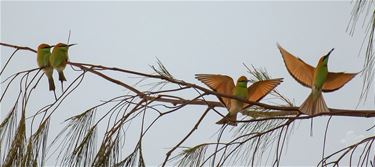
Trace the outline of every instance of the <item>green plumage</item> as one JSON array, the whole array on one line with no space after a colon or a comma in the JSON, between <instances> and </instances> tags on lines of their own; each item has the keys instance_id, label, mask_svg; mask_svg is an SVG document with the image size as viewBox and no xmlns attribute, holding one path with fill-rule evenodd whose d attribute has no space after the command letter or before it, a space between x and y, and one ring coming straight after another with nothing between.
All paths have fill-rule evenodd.
<instances>
[{"instance_id":1,"label":"green plumage","mask_svg":"<svg viewBox=\"0 0 375 167\"><path fill-rule=\"evenodd\" d=\"M243 102L239 101L235 99L231 99L231 105L229 109L229 112L226 117L225 117L217 123L221 124L223 123L227 123L231 125L237 125L236 121L237 119L237 114L242 110L244 105ZM246 81L239 80L234 88L233 93L234 96L242 99L247 100L248 98L247 79L246 80Z\"/></svg>"},{"instance_id":2,"label":"green plumage","mask_svg":"<svg viewBox=\"0 0 375 167\"><path fill-rule=\"evenodd\" d=\"M328 68L327 66L328 62L329 54L325 56L324 56L319 60L318 64L315 69L314 72L311 91L310 95L308 97L300 107L300 111L301 111L309 115L312 115L316 113L326 112L330 112L324 100L322 93L322 89L327 79L328 73Z\"/></svg>"},{"instance_id":3,"label":"green plumage","mask_svg":"<svg viewBox=\"0 0 375 167\"><path fill-rule=\"evenodd\" d=\"M248 93L247 84L247 80L246 82L242 81L243 82L239 81L238 81L234 89L233 94L235 96L241 98L245 100L248 99ZM232 107L235 107L237 109L237 107L240 111L243 107L243 102L237 101L239 100L232 99L232 103L234 103L231 105L237 105ZM237 112L239 111L235 111Z\"/></svg>"},{"instance_id":4,"label":"green plumage","mask_svg":"<svg viewBox=\"0 0 375 167\"><path fill-rule=\"evenodd\" d=\"M66 81L63 71L65 68L68 61L68 50L71 45L67 45L62 43L58 43L60 44L55 45L54 50L53 48L52 54L50 58L50 62L53 68L57 70L59 75L59 79L61 82Z\"/></svg>"},{"instance_id":5,"label":"green plumage","mask_svg":"<svg viewBox=\"0 0 375 167\"><path fill-rule=\"evenodd\" d=\"M50 63L50 60L49 60L51 56L50 48L51 48L49 45L45 44L40 44L37 51L37 62L39 67L43 69L44 72L48 79L49 85L49 90L51 91L55 90L55 87L53 77L53 68Z\"/></svg>"},{"instance_id":6,"label":"green plumage","mask_svg":"<svg viewBox=\"0 0 375 167\"><path fill-rule=\"evenodd\" d=\"M316 70L314 73L314 78L313 85L317 88L315 89L321 90L327 78L328 74L328 69L327 65L328 61L328 57L326 58L325 58L317 65Z\"/></svg>"}]
</instances>

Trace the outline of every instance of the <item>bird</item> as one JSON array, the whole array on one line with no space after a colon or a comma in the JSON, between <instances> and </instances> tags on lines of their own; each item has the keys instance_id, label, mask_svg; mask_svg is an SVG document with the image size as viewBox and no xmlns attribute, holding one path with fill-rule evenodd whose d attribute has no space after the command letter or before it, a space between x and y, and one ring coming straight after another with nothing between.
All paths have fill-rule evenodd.
<instances>
[{"instance_id":1,"label":"bird","mask_svg":"<svg viewBox=\"0 0 375 167\"><path fill-rule=\"evenodd\" d=\"M37 49L37 63L39 67L43 70L45 75L47 76L49 84L49 89L50 91L54 91L55 90L55 86L53 76L53 68L51 65L49 60L51 55L51 51L50 51L52 46L51 46L47 44L43 43L39 45Z\"/></svg>"},{"instance_id":2,"label":"bird","mask_svg":"<svg viewBox=\"0 0 375 167\"><path fill-rule=\"evenodd\" d=\"M55 45L52 51L52 53L50 57L50 62L53 68L57 70L59 77L59 79L61 82L66 81L66 78L63 72L63 71L65 68L68 61L68 48L77 44L69 44L59 43Z\"/></svg>"},{"instance_id":3,"label":"bird","mask_svg":"<svg viewBox=\"0 0 375 167\"><path fill-rule=\"evenodd\" d=\"M269 93L277 86L282 82L282 78L272 79L268 80L264 80L253 83L251 86L247 87L247 83L250 81L244 76L240 76L237 81L235 86L233 79L227 75L215 74L196 74L194 77L206 85L214 91L218 93L232 96L246 100L254 102L258 102L260 100ZM215 124L226 124L236 126L237 117L237 113L250 106L249 104L245 104L237 99L233 99L224 97L217 96L221 103L226 107L229 113Z\"/></svg>"},{"instance_id":4,"label":"bird","mask_svg":"<svg viewBox=\"0 0 375 167\"><path fill-rule=\"evenodd\" d=\"M325 113L330 111L323 97L322 92L332 92L337 90L344 86L348 82L355 77L358 73L331 72L328 71L328 61L330 56L334 49L332 49L326 54L320 58L315 68L302 60L294 56L283 48L278 44L277 45L279 50L281 54L284 61L286 67L291 76L298 82L302 85L311 89L311 92L299 108L302 113L309 115L313 115L321 113Z\"/></svg>"}]
</instances>

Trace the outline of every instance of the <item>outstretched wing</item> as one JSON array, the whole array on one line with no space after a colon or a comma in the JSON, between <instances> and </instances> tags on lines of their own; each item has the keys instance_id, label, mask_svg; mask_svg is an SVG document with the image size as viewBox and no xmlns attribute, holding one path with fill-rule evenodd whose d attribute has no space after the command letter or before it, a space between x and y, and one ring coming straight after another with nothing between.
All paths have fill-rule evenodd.
<instances>
[{"instance_id":1,"label":"outstretched wing","mask_svg":"<svg viewBox=\"0 0 375 167\"><path fill-rule=\"evenodd\" d=\"M273 79L260 81L256 82L250 86L248 88L248 100L251 101L256 102L260 100L269 93L277 86L282 82L283 78L276 78L278 79ZM247 107L248 105L244 106Z\"/></svg>"},{"instance_id":2,"label":"outstretched wing","mask_svg":"<svg viewBox=\"0 0 375 167\"><path fill-rule=\"evenodd\" d=\"M322 88L322 91L325 92L331 92L336 90L342 87L359 73L345 73L341 72L339 73L335 73L329 72L327 78Z\"/></svg>"},{"instance_id":3,"label":"outstretched wing","mask_svg":"<svg viewBox=\"0 0 375 167\"><path fill-rule=\"evenodd\" d=\"M196 76L195 78L202 82L212 89L212 90L222 94L231 95L233 94L233 90L235 86L234 83L233 79L231 77L224 75L204 74L198 74L194 75ZM218 98L226 107L228 110L230 107L231 99L217 96Z\"/></svg>"},{"instance_id":4,"label":"outstretched wing","mask_svg":"<svg viewBox=\"0 0 375 167\"><path fill-rule=\"evenodd\" d=\"M300 59L294 56L290 53L284 49L279 45L278 46L279 50L282 55L284 62L288 71L296 81L297 81L304 86L312 88L311 87L315 68L306 63Z\"/></svg>"}]
</instances>

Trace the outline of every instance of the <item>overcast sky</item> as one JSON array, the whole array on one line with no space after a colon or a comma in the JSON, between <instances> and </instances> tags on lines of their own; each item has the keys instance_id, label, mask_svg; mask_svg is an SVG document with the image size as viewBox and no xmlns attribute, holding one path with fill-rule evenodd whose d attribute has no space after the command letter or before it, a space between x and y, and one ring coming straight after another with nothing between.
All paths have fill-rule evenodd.
<instances>
[{"instance_id":1,"label":"overcast sky","mask_svg":"<svg viewBox=\"0 0 375 167\"><path fill-rule=\"evenodd\" d=\"M363 64L363 56L358 55L362 41L364 30L359 27L353 37L346 32L353 4L349 2L60 2L5 2L1 1L1 42L36 48L41 43L49 43L66 42L69 30L72 31L70 42L79 44L70 50L70 60L74 62L83 62L123 68L147 73L151 71L149 65L156 64L156 58L160 59L171 73L179 79L203 85L194 79L195 73L213 73L230 75L235 78L248 74L242 63L264 68L274 77L283 77L285 82L277 88L299 106L311 91L300 85L288 74L276 45L280 43L286 49L310 64L315 65L320 57L331 49L336 48L329 59L329 71L359 72ZM160 165L168 148L172 147L187 133L203 111L204 107L187 107L177 114L166 118L153 128L145 144L145 158L150 165ZM50 135L54 137L63 124L63 120L88 108L99 102L127 92L122 88L113 85L92 75L86 78L79 90L70 96L56 113L52 124L54 128ZM327 117L315 120L314 137L309 136L310 120L302 121L296 128L290 139L282 164L287 165L316 165L321 156L321 146ZM372 126L372 120L361 118L333 118L328 139L328 150L339 149L368 135L364 130ZM338 108L355 109L360 94L362 78L356 77L340 90L324 95L329 107ZM187 146L214 140L213 134L221 127L213 123L221 117L214 113L210 113L196 133L183 145ZM5 74L37 67L35 56L32 52L21 52L10 64ZM51 102L53 96L46 89L47 80L43 78L37 94L34 98ZM1 47L2 66L13 50L8 48ZM69 83L80 74L67 67L66 74ZM358 106L358 109L374 108L372 99L367 104ZM6 100L2 105L2 117L9 110ZM136 79L123 76L122 80L133 83ZM37 110L39 106L31 106L30 110ZM53 159L49 159L48 165L54 165ZM225 109L221 109L222 113L226 113Z\"/></svg>"}]
</instances>

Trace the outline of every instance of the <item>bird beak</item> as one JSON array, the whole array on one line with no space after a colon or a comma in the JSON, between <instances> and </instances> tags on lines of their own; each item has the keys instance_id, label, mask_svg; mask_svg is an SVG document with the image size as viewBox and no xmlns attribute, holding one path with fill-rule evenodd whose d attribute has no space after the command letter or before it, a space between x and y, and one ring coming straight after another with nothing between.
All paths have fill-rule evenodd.
<instances>
[{"instance_id":1,"label":"bird beak","mask_svg":"<svg viewBox=\"0 0 375 167\"><path fill-rule=\"evenodd\" d=\"M78 44L69 44L68 47L70 47Z\"/></svg>"},{"instance_id":2,"label":"bird beak","mask_svg":"<svg viewBox=\"0 0 375 167\"><path fill-rule=\"evenodd\" d=\"M328 53L326 56L329 57L329 55L333 52L334 48L332 48Z\"/></svg>"}]
</instances>

